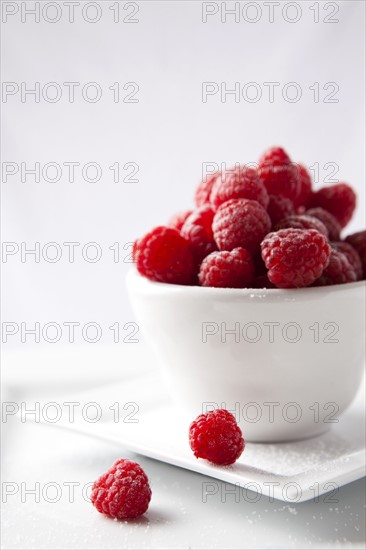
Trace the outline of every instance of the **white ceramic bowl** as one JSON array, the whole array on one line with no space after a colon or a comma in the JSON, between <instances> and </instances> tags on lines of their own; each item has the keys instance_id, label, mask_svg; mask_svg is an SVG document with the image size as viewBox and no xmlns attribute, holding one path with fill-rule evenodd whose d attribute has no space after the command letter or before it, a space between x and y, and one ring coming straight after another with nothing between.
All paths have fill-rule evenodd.
<instances>
[{"instance_id":1,"label":"white ceramic bowl","mask_svg":"<svg viewBox=\"0 0 366 550\"><path fill-rule=\"evenodd\" d=\"M247 441L272 442L305 438L322 433L339 420L339 416L352 401L362 378L365 349L365 281L335 286L289 290L275 289L222 289L180 286L151 282L132 270L126 278L131 301L140 327L146 339L155 351L171 395L189 421L199 414L215 407L225 407L234 413Z\"/></svg>"}]
</instances>

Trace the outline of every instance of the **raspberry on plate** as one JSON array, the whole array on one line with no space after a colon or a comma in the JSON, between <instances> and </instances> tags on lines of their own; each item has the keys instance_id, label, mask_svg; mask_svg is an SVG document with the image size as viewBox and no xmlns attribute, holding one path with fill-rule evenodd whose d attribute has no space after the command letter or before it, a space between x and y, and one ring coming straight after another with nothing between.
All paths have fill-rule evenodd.
<instances>
[{"instance_id":1,"label":"raspberry on plate","mask_svg":"<svg viewBox=\"0 0 366 550\"><path fill-rule=\"evenodd\" d=\"M314 217L320 220L326 227L328 231L330 241L339 241L340 239L341 227L338 221L331 213L324 209L320 207L315 207L317 208L312 208L305 211L305 215Z\"/></svg>"},{"instance_id":2,"label":"raspberry on plate","mask_svg":"<svg viewBox=\"0 0 366 550\"><path fill-rule=\"evenodd\" d=\"M201 180L197 187L194 198L196 206L199 207L205 204L210 202L210 195L214 184L217 178L220 174L219 172L213 173L215 174L208 175Z\"/></svg>"},{"instance_id":3,"label":"raspberry on plate","mask_svg":"<svg viewBox=\"0 0 366 550\"><path fill-rule=\"evenodd\" d=\"M180 212L176 214L170 218L168 223L168 227L171 227L179 231L181 230L183 225L185 221L188 217L194 211L190 210L185 210L187 211Z\"/></svg>"},{"instance_id":4,"label":"raspberry on plate","mask_svg":"<svg viewBox=\"0 0 366 550\"><path fill-rule=\"evenodd\" d=\"M201 286L228 288L246 288L251 284L254 278L255 269L252 257L247 250L240 248L236 248L230 252L226 251L214 252L205 258L200 266L199 279Z\"/></svg>"},{"instance_id":5,"label":"raspberry on plate","mask_svg":"<svg viewBox=\"0 0 366 550\"><path fill-rule=\"evenodd\" d=\"M133 249L133 256L137 268L140 274L154 281L176 284L189 284L192 280L194 272L194 259L189 242L181 236L177 230L169 227L159 226L154 229L143 237L135 242Z\"/></svg>"},{"instance_id":6,"label":"raspberry on plate","mask_svg":"<svg viewBox=\"0 0 366 550\"><path fill-rule=\"evenodd\" d=\"M234 416L228 411L224 409L217 409L204 414L199 415L196 420L191 423L189 430L189 440L190 446L196 458L202 458L218 465L229 465L234 463L241 455L244 449L245 445L241 430L236 421Z\"/></svg>"},{"instance_id":7,"label":"raspberry on plate","mask_svg":"<svg viewBox=\"0 0 366 550\"><path fill-rule=\"evenodd\" d=\"M289 228L302 229L313 229L317 230L328 238L328 231L326 227L319 219L306 215L294 215L286 218L282 220L275 226L274 230L277 231L283 229Z\"/></svg>"},{"instance_id":8,"label":"raspberry on plate","mask_svg":"<svg viewBox=\"0 0 366 550\"><path fill-rule=\"evenodd\" d=\"M346 242L352 245L358 253L361 259L363 267L363 273L364 279L366 276L366 230L357 232L346 237Z\"/></svg>"},{"instance_id":9,"label":"raspberry on plate","mask_svg":"<svg viewBox=\"0 0 366 550\"><path fill-rule=\"evenodd\" d=\"M356 281L356 273L352 266L347 259L346 255L333 248L332 247L328 265L324 270L321 276L314 282L313 286L325 286L337 284L342 284Z\"/></svg>"},{"instance_id":10,"label":"raspberry on plate","mask_svg":"<svg viewBox=\"0 0 366 550\"><path fill-rule=\"evenodd\" d=\"M354 211L356 206L356 196L352 188L347 183L341 183L330 186L324 187L312 194L311 201L311 207L319 207L323 208L335 216L342 227L345 227L352 217Z\"/></svg>"},{"instance_id":11,"label":"raspberry on plate","mask_svg":"<svg viewBox=\"0 0 366 550\"><path fill-rule=\"evenodd\" d=\"M181 230L181 235L191 243L191 249L197 263L201 263L202 259L212 252L217 250L217 247L213 237L212 225L214 214L212 207L208 204L204 204L192 213L186 220Z\"/></svg>"},{"instance_id":12,"label":"raspberry on plate","mask_svg":"<svg viewBox=\"0 0 366 550\"><path fill-rule=\"evenodd\" d=\"M310 174L306 167L302 164L298 164L299 176L299 193L295 200L295 207L307 206L311 197L312 193L312 179Z\"/></svg>"},{"instance_id":13,"label":"raspberry on plate","mask_svg":"<svg viewBox=\"0 0 366 550\"><path fill-rule=\"evenodd\" d=\"M356 276L356 280L362 280L363 276L363 268L360 256L356 249L349 243L344 241L337 242L330 242L332 248L345 255L355 272Z\"/></svg>"},{"instance_id":14,"label":"raspberry on plate","mask_svg":"<svg viewBox=\"0 0 366 550\"><path fill-rule=\"evenodd\" d=\"M292 163L286 152L282 148L274 147L265 152L259 160L259 164L258 173L266 188L269 194L283 196L289 198L295 203L300 192L300 176L298 166Z\"/></svg>"},{"instance_id":15,"label":"raspberry on plate","mask_svg":"<svg viewBox=\"0 0 366 550\"><path fill-rule=\"evenodd\" d=\"M243 166L236 166L235 168L222 172L217 178L212 188L210 199L211 204L217 209L223 203L231 199L241 199L239 198L254 200L258 201L264 208L267 208L269 199L267 191L257 173L254 169Z\"/></svg>"},{"instance_id":16,"label":"raspberry on plate","mask_svg":"<svg viewBox=\"0 0 366 550\"><path fill-rule=\"evenodd\" d=\"M220 206L215 214L212 227L215 241L220 250L232 250L239 247L244 248L253 254L257 251L262 240L266 234L270 231L271 225L271 221L265 209L256 201L245 199L231 199Z\"/></svg>"},{"instance_id":17,"label":"raspberry on plate","mask_svg":"<svg viewBox=\"0 0 366 550\"><path fill-rule=\"evenodd\" d=\"M147 511L151 498L151 491L148 479L143 469L136 463L127 459L121 459L116 461L113 465L106 473L102 474L92 487L91 498L91 502L99 512L112 518L120 520L133 519L142 515Z\"/></svg>"},{"instance_id":18,"label":"raspberry on plate","mask_svg":"<svg viewBox=\"0 0 366 550\"><path fill-rule=\"evenodd\" d=\"M315 280L319 278L325 268L328 264L331 250L326 237L315 229L303 230L290 228L271 233L261 242L262 256L268 270L268 277L270 281L280 288L296 288L305 287L311 285Z\"/></svg>"},{"instance_id":19,"label":"raspberry on plate","mask_svg":"<svg viewBox=\"0 0 366 550\"><path fill-rule=\"evenodd\" d=\"M287 217L295 214L295 209L293 204L291 200L285 197L277 195L269 195L269 203L267 209L267 211L271 219L273 225L274 225L283 219Z\"/></svg>"}]
</instances>

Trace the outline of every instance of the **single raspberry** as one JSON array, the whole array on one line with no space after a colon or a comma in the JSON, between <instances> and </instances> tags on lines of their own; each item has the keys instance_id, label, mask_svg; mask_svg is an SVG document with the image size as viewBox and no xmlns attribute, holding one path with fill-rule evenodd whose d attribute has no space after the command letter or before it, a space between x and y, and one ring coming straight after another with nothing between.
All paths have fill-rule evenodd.
<instances>
[{"instance_id":1,"label":"single raspberry","mask_svg":"<svg viewBox=\"0 0 366 550\"><path fill-rule=\"evenodd\" d=\"M240 247L247 249L250 253L255 253L264 237L269 231L271 227L271 221L265 209L256 201L245 199L231 199L219 207L214 217L212 228L215 240L220 250L230 250Z\"/></svg>"},{"instance_id":2,"label":"single raspberry","mask_svg":"<svg viewBox=\"0 0 366 550\"><path fill-rule=\"evenodd\" d=\"M361 280L363 277L363 268L360 256L356 249L349 243L342 241L337 242L330 242L332 248L345 255L355 272L356 276L356 280Z\"/></svg>"},{"instance_id":3,"label":"single raspberry","mask_svg":"<svg viewBox=\"0 0 366 550\"><path fill-rule=\"evenodd\" d=\"M312 208L305 211L305 215L314 217L318 219L327 227L329 235L329 239L332 241L339 241L340 237L341 227L337 219L329 212L319 207L315 207L317 208Z\"/></svg>"},{"instance_id":4,"label":"single raspberry","mask_svg":"<svg viewBox=\"0 0 366 550\"><path fill-rule=\"evenodd\" d=\"M294 215L286 218L282 220L275 226L274 230L277 231L283 229L289 228L300 229L313 229L317 230L328 238L328 231L325 225L317 218L306 215Z\"/></svg>"},{"instance_id":5,"label":"single raspberry","mask_svg":"<svg viewBox=\"0 0 366 550\"><path fill-rule=\"evenodd\" d=\"M268 277L270 281L280 288L287 288L306 287L313 283L322 273L328 263L330 255L330 248L327 239L324 235L313 229L303 230L290 228L271 233L261 242L262 256L268 270Z\"/></svg>"},{"instance_id":6,"label":"single raspberry","mask_svg":"<svg viewBox=\"0 0 366 550\"><path fill-rule=\"evenodd\" d=\"M221 174L218 172L210 175L205 176L201 181L197 187L195 194L195 198L194 198L196 206L199 207L205 204L210 202L210 195L214 184L217 178Z\"/></svg>"},{"instance_id":7,"label":"single raspberry","mask_svg":"<svg viewBox=\"0 0 366 550\"><path fill-rule=\"evenodd\" d=\"M358 253L361 259L362 264L363 268L363 277L366 278L366 231L361 231L350 235L346 237L346 242L352 245Z\"/></svg>"},{"instance_id":8,"label":"single raspberry","mask_svg":"<svg viewBox=\"0 0 366 550\"><path fill-rule=\"evenodd\" d=\"M269 200L267 191L257 173L254 169L243 166L238 166L232 169L223 172L217 178L213 186L210 198L210 202L216 209L225 202L231 199L238 199L243 198L257 201L265 208L267 208Z\"/></svg>"},{"instance_id":9,"label":"single raspberry","mask_svg":"<svg viewBox=\"0 0 366 550\"><path fill-rule=\"evenodd\" d=\"M258 173L266 188L269 194L283 196L288 198L295 202L300 192L300 178L298 166L292 163L286 152L281 148L275 147L266 151L259 160L259 164Z\"/></svg>"},{"instance_id":10,"label":"single raspberry","mask_svg":"<svg viewBox=\"0 0 366 550\"><path fill-rule=\"evenodd\" d=\"M324 270L321 276L314 282L313 286L325 286L337 284L342 284L356 281L356 275L355 271L347 259L346 255L332 248L328 265Z\"/></svg>"},{"instance_id":11,"label":"single raspberry","mask_svg":"<svg viewBox=\"0 0 366 550\"><path fill-rule=\"evenodd\" d=\"M356 206L356 196L352 188L345 183L341 183L325 187L312 194L311 201L311 207L321 207L334 215L342 227L345 227L352 217L354 211Z\"/></svg>"},{"instance_id":12,"label":"single raspberry","mask_svg":"<svg viewBox=\"0 0 366 550\"><path fill-rule=\"evenodd\" d=\"M132 519L139 517L147 511L151 497L151 491L148 479L142 468L136 463L127 459L121 459L116 461L108 471L100 476L98 480L92 485L91 501L98 511L108 516L119 520Z\"/></svg>"},{"instance_id":13,"label":"single raspberry","mask_svg":"<svg viewBox=\"0 0 366 550\"><path fill-rule=\"evenodd\" d=\"M252 257L248 251L242 248L236 248L230 252L226 251L214 252L205 258L200 266L199 277L199 281L202 286L230 288L246 288L253 282L255 269Z\"/></svg>"},{"instance_id":14,"label":"single raspberry","mask_svg":"<svg viewBox=\"0 0 366 550\"><path fill-rule=\"evenodd\" d=\"M312 179L310 174L306 167L302 164L298 164L299 176L299 193L295 201L295 207L307 206L310 200L312 193Z\"/></svg>"},{"instance_id":15,"label":"single raspberry","mask_svg":"<svg viewBox=\"0 0 366 550\"><path fill-rule=\"evenodd\" d=\"M234 463L240 456L244 450L245 444L241 430L236 422L235 417L228 411L224 409L217 409L204 414L199 415L196 420L191 423L189 430L189 440L190 446L196 458L202 458L218 465L229 465Z\"/></svg>"},{"instance_id":16,"label":"single raspberry","mask_svg":"<svg viewBox=\"0 0 366 550\"><path fill-rule=\"evenodd\" d=\"M267 211L271 219L273 225L274 225L283 219L294 214L295 214L295 209L293 204L291 200L285 197L277 195L269 195L269 203L267 209Z\"/></svg>"},{"instance_id":17,"label":"single raspberry","mask_svg":"<svg viewBox=\"0 0 366 550\"><path fill-rule=\"evenodd\" d=\"M191 249L194 255L196 262L199 263L210 253L217 250L217 247L213 237L212 226L214 212L212 208L209 204L205 204L194 211L186 220L181 230L181 235L191 243Z\"/></svg>"},{"instance_id":18,"label":"single raspberry","mask_svg":"<svg viewBox=\"0 0 366 550\"><path fill-rule=\"evenodd\" d=\"M256 276L251 287L260 289L263 288L267 289L272 288L276 288L276 286L268 279L268 275L266 274Z\"/></svg>"},{"instance_id":19,"label":"single raspberry","mask_svg":"<svg viewBox=\"0 0 366 550\"><path fill-rule=\"evenodd\" d=\"M179 231L181 230L184 223L190 214L192 214L193 210L185 210L187 211L180 212L176 214L170 218L168 223L168 227L171 227Z\"/></svg>"},{"instance_id":20,"label":"single raspberry","mask_svg":"<svg viewBox=\"0 0 366 550\"><path fill-rule=\"evenodd\" d=\"M135 242L133 249L133 257L140 274L154 281L176 284L188 284L192 281L192 277L194 272L194 261L189 242L181 236L176 229L160 226L154 229L143 237Z\"/></svg>"}]
</instances>

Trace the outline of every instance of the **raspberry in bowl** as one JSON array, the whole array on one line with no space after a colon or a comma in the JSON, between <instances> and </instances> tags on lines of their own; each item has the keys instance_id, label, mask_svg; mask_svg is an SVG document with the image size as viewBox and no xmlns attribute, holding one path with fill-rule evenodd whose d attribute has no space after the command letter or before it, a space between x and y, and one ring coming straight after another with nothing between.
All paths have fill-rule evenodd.
<instances>
[{"instance_id":1,"label":"raspberry in bowl","mask_svg":"<svg viewBox=\"0 0 366 550\"><path fill-rule=\"evenodd\" d=\"M365 231L346 237L339 232L350 217L354 204L352 192L343 212L340 197L348 193L346 184L329 192L315 192L307 179L305 194L300 180L302 171L293 169L288 155L279 148L274 148L260 160L257 179L251 172L238 177L238 184L217 174L211 186L201 186L199 206L185 219L182 228L159 226L134 243L135 268L127 276L127 287L138 322L147 342L155 352L170 394L187 420L211 409L226 409L234 414L246 441L271 442L300 439L318 435L329 429L353 400L363 376L365 344L365 294L364 267ZM280 173L287 175L281 191ZM270 200L264 201L264 188L270 193ZM333 230L337 222L331 223L336 217L339 222L339 231ZM285 218L277 219L282 206ZM274 203L276 207L275 224L273 220ZM256 201L253 189L260 192Z\"/></svg>"}]
</instances>

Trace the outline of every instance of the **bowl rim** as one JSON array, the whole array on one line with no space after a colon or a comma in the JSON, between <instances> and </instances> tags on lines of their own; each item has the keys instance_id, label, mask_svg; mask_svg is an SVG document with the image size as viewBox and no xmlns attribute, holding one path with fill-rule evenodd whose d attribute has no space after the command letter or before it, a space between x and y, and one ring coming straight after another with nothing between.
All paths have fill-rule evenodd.
<instances>
[{"instance_id":1,"label":"bowl rim","mask_svg":"<svg viewBox=\"0 0 366 550\"><path fill-rule=\"evenodd\" d=\"M138 286L140 290L151 293L169 293L213 297L244 297L249 296L253 298L266 296L278 299L282 297L285 299L303 298L311 294L322 294L327 295L345 291L347 289L354 290L366 288L366 280L364 280L348 283L317 287L293 288L289 289L271 288L227 288L205 287L194 285L182 285L159 282L150 280L138 273L137 268L132 268L127 272L126 279L127 286Z\"/></svg>"}]
</instances>

